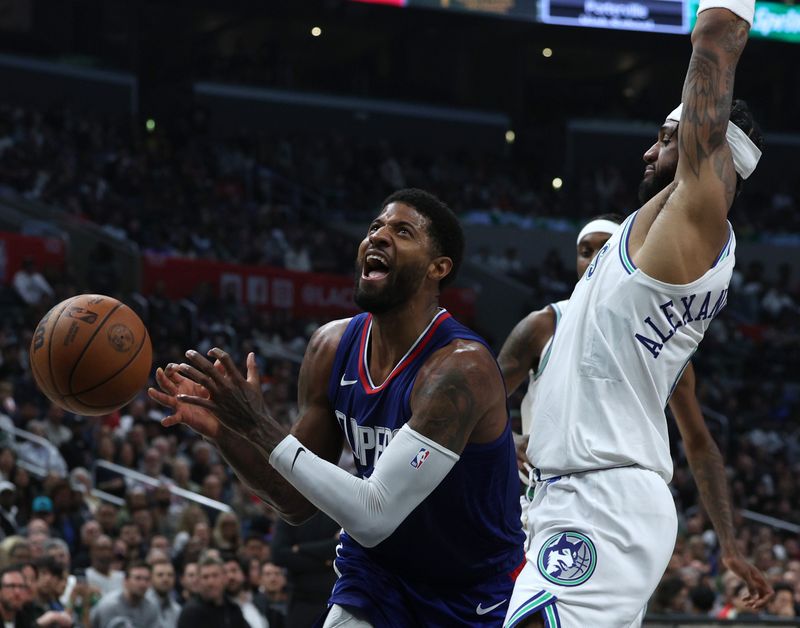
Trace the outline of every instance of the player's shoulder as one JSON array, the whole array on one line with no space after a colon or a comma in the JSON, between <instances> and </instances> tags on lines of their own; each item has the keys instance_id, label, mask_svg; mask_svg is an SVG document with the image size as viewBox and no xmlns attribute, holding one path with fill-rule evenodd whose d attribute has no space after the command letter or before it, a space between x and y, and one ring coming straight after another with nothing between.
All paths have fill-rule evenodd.
<instances>
[{"instance_id":1,"label":"player's shoulder","mask_svg":"<svg viewBox=\"0 0 800 628\"><path fill-rule=\"evenodd\" d=\"M324 324L315 330L309 341L309 347L313 347L318 350L331 347L335 350L353 318L340 319L334 320Z\"/></svg>"},{"instance_id":2,"label":"player's shoulder","mask_svg":"<svg viewBox=\"0 0 800 628\"><path fill-rule=\"evenodd\" d=\"M466 374L472 374L480 377L491 374L491 376L500 375L495 356L486 344L476 339L468 338L454 338L450 342L433 352L427 359L422 367L420 375L424 377L428 373L433 373L451 369L462 371Z\"/></svg>"},{"instance_id":3,"label":"player's shoulder","mask_svg":"<svg viewBox=\"0 0 800 628\"><path fill-rule=\"evenodd\" d=\"M531 312L517 324L517 331L523 334L531 340L541 339L545 340L549 338L553 335L559 315L563 309L559 304L549 304L541 309Z\"/></svg>"}]
</instances>

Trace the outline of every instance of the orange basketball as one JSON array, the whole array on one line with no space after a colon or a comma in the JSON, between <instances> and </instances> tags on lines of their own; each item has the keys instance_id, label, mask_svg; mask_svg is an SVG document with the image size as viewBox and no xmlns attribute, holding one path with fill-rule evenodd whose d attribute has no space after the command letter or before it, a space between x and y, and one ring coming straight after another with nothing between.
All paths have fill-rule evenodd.
<instances>
[{"instance_id":1,"label":"orange basketball","mask_svg":"<svg viewBox=\"0 0 800 628\"><path fill-rule=\"evenodd\" d=\"M32 372L39 388L49 399L66 410L83 415L100 415L109 413L123 406L134 398L146 386L152 363L152 348L147 329L134 311L116 299L104 295L82 294L63 301L50 310L40 321L35 331L29 353Z\"/></svg>"}]
</instances>

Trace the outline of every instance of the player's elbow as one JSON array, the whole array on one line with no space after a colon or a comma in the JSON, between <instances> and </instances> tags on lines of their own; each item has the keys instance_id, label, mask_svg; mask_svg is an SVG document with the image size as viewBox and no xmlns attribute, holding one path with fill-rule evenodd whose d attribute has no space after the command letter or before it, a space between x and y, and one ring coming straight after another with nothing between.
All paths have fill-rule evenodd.
<instances>
[{"instance_id":1,"label":"player's elbow","mask_svg":"<svg viewBox=\"0 0 800 628\"><path fill-rule=\"evenodd\" d=\"M373 548L389 537L398 526L388 522L376 520L366 521L356 526L352 526L346 529L347 534L365 548Z\"/></svg>"},{"instance_id":2,"label":"player's elbow","mask_svg":"<svg viewBox=\"0 0 800 628\"><path fill-rule=\"evenodd\" d=\"M712 53L723 58L729 55L738 58L747 43L747 23L736 15L727 10L711 9L701 13L691 35L692 46L695 51L702 50L707 54ZM742 31L739 37L731 37L731 26L734 21L741 21Z\"/></svg>"}]
</instances>

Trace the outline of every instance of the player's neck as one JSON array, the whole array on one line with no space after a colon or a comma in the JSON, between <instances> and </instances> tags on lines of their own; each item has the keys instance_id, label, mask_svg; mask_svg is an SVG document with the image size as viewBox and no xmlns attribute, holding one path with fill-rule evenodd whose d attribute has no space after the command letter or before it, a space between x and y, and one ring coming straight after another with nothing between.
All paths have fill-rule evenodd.
<instances>
[{"instance_id":1,"label":"player's neck","mask_svg":"<svg viewBox=\"0 0 800 628\"><path fill-rule=\"evenodd\" d=\"M377 315L373 315L373 323L371 333L368 360L371 375L374 381L382 381L409 350L429 324L439 310L438 302L434 299L426 302L412 300L402 307L392 311Z\"/></svg>"}]
</instances>

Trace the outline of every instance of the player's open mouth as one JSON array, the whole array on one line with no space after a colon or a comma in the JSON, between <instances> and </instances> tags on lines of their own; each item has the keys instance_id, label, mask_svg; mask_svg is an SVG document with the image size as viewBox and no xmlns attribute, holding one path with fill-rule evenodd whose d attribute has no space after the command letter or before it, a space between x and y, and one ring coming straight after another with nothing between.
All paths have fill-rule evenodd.
<instances>
[{"instance_id":1,"label":"player's open mouth","mask_svg":"<svg viewBox=\"0 0 800 628\"><path fill-rule=\"evenodd\" d=\"M362 271L362 279L371 280L379 280L384 278L389 274L390 270L388 260L382 255L374 253L368 253L365 258Z\"/></svg>"},{"instance_id":2,"label":"player's open mouth","mask_svg":"<svg viewBox=\"0 0 800 628\"><path fill-rule=\"evenodd\" d=\"M655 167L653 166L648 166L645 168L644 175L645 176L647 176L653 174L655 171Z\"/></svg>"}]
</instances>

